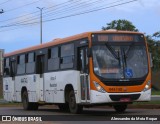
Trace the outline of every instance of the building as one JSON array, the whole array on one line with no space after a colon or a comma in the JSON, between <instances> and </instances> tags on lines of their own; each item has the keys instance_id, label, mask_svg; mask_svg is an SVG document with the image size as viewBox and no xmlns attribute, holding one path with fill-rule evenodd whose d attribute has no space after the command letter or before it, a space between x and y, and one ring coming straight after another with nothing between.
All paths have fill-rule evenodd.
<instances>
[{"instance_id":1,"label":"building","mask_svg":"<svg viewBox=\"0 0 160 124\"><path fill-rule=\"evenodd\" d=\"M4 50L2 49L0 49L0 76L2 76L3 72L3 58Z\"/></svg>"}]
</instances>

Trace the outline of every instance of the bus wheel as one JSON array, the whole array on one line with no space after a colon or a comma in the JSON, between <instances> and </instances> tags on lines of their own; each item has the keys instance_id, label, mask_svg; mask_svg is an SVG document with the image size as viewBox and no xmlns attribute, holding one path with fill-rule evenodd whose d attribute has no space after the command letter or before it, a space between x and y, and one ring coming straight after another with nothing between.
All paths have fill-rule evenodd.
<instances>
[{"instance_id":1,"label":"bus wheel","mask_svg":"<svg viewBox=\"0 0 160 124\"><path fill-rule=\"evenodd\" d=\"M62 103L64 104L58 104L59 109L62 111L68 111L69 109L69 107L67 103Z\"/></svg>"},{"instance_id":2,"label":"bus wheel","mask_svg":"<svg viewBox=\"0 0 160 124\"><path fill-rule=\"evenodd\" d=\"M127 105L126 104L124 105L114 105L114 110L115 108L116 112L121 113L125 112L126 108L127 110Z\"/></svg>"},{"instance_id":3,"label":"bus wheel","mask_svg":"<svg viewBox=\"0 0 160 124\"><path fill-rule=\"evenodd\" d=\"M69 109L71 113L76 114L81 112L83 108L83 107L77 104L76 103L75 95L73 90L71 90L69 94Z\"/></svg>"},{"instance_id":4,"label":"bus wheel","mask_svg":"<svg viewBox=\"0 0 160 124\"><path fill-rule=\"evenodd\" d=\"M38 108L38 103L33 103L29 102L28 95L27 91L25 90L22 94L22 101L24 110L37 110Z\"/></svg>"}]
</instances>

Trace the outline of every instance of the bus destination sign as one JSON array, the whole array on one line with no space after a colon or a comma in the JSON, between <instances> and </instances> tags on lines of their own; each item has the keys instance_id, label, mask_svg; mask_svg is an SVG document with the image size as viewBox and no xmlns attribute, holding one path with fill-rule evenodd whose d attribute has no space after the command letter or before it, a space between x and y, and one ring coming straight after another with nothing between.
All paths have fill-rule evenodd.
<instances>
[{"instance_id":1,"label":"bus destination sign","mask_svg":"<svg viewBox=\"0 0 160 124\"><path fill-rule=\"evenodd\" d=\"M98 42L96 41L101 42L134 42L132 41L136 42L140 42L144 41L144 36L140 34L96 34L92 35L92 41Z\"/></svg>"}]
</instances>

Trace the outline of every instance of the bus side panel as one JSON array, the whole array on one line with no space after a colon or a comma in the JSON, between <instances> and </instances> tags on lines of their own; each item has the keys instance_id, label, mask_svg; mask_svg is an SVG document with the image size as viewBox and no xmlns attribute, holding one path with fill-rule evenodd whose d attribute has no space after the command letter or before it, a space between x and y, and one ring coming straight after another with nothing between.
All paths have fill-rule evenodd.
<instances>
[{"instance_id":1,"label":"bus side panel","mask_svg":"<svg viewBox=\"0 0 160 124\"><path fill-rule=\"evenodd\" d=\"M21 91L24 86L27 90L29 99L29 102L37 102L36 91L36 84L37 83L33 82L33 75L25 75L23 76L17 76L15 79L15 83L16 81L15 86L16 96L16 100L17 102L21 102Z\"/></svg>"},{"instance_id":2,"label":"bus side panel","mask_svg":"<svg viewBox=\"0 0 160 124\"><path fill-rule=\"evenodd\" d=\"M21 95L22 83L25 84L24 82L25 76L16 76L15 79L15 88L16 100L17 102L21 102Z\"/></svg>"},{"instance_id":3,"label":"bus side panel","mask_svg":"<svg viewBox=\"0 0 160 124\"><path fill-rule=\"evenodd\" d=\"M26 76L27 86L28 94L29 98L29 102L38 102L38 96L37 87L39 87L38 84L39 86L38 76L38 74L36 79L38 80L35 80L35 75L28 75ZM39 88L38 89L39 91Z\"/></svg>"},{"instance_id":4,"label":"bus side panel","mask_svg":"<svg viewBox=\"0 0 160 124\"><path fill-rule=\"evenodd\" d=\"M14 101L15 101L14 88L14 82L11 77L6 77L4 78L3 79L3 96L6 101L11 101L9 102Z\"/></svg>"},{"instance_id":5,"label":"bus side panel","mask_svg":"<svg viewBox=\"0 0 160 124\"><path fill-rule=\"evenodd\" d=\"M77 103L80 103L80 76L79 78L80 74L79 71L71 70L67 71L62 71L47 73L45 73L45 94L46 102L57 103L64 103L65 101L65 95L64 97L65 91L64 92L65 88L65 87L67 84L71 84L72 85L75 92L76 100Z\"/></svg>"}]
</instances>

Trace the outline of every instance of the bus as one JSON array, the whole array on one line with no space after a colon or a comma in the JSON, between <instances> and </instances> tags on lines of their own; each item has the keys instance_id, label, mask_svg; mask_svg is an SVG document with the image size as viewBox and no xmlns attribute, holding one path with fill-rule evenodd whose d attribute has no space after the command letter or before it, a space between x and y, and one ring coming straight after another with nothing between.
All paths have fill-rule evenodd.
<instances>
[{"instance_id":1,"label":"bus","mask_svg":"<svg viewBox=\"0 0 160 124\"><path fill-rule=\"evenodd\" d=\"M108 105L113 107L118 112L124 112L127 108L128 104L141 101L150 101L151 97L151 73L149 53L145 37L143 33L127 31L109 30L103 31L87 32L64 38L55 39L55 40L35 46L15 51L4 55L4 66L3 91L4 99L8 101L18 102L22 102L24 110L37 110L40 105L53 104L58 106L60 110L68 110L72 113L80 113L83 109L83 107L87 107L99 105Z\"/></svg>"}]
</instances>

